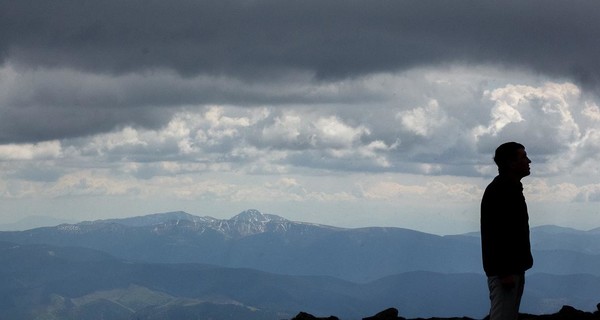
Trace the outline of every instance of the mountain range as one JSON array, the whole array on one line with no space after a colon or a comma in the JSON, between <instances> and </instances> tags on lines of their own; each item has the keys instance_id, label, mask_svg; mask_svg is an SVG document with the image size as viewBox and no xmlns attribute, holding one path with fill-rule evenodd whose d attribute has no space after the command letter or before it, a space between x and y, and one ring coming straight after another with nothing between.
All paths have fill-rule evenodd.
<instances>
[{"instance_id":1,"label":"mountain range","mask_svg":"<svg viewBox=\"0 0 600 320\"><path fill-rule=\"evenodd\" d=\"M487 311L487 290L481 268L479 234L440 236L399 228L364 228L350 229L291 221L275 215L263 214L256 210L247 210L227 220L195 216L181 211L121 219L91 221L20 231L0 232L0 296L7 319L27 319L31 313L53 315L61 319L90 319L89 314L106 315L113 319L186 319L198 314L214 315L214 319L289 319L300 310L320 314L336 314L345 319L358 319L389 307L397 307L404 316L468 316L481 319ZM600 299L600 230L582 231L552 226L532 228L532 242L536 264L529 274L523 309L532 313L547 313L556 311L565 303L583 310L593 310Z\"/></svg>"}]
</instances>

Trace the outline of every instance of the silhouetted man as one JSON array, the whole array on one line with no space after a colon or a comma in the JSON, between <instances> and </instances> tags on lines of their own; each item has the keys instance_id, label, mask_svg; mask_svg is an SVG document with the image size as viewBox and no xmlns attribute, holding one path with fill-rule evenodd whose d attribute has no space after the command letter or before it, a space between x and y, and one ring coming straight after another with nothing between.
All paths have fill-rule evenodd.
<instances>
[{"instance_id":1,"label":"silhouetted man","mask_svg":"<svg viewBox=\"0 0 600 320\"><path fill-rule=\"evenodd\" d=\"M531 268L533 264L533 260L530 247L528 213L521 182L522 178L530 174L530 161L523 145L515 142L508 142L499 146L495 152L494 160L498 167L499 175L489 184L484 193L481 204L481 232L483 267L487 276L491 302L490 315L490 320L513 320L517 319L525 281L525 271Z\"/></svg>"}]
</instances>

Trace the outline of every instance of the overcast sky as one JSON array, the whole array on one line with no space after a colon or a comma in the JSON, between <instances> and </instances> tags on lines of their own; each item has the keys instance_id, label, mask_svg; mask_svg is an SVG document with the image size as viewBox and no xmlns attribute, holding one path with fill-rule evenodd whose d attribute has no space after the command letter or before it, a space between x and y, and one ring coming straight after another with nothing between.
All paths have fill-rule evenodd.
<instances>
[{"instance_id":1,"label":"overcast sky","mask_svg":"<svg viewBox=\"0 0 600 320\"><path fill-rule=\"evenodd\" d=\"M31 215L82 221L182 210L196 215L228 218L250 207L290 219L348 227L379 226L404 227L443 235L478 230L481 192L497 172L492 160L494 148L505 141L523 142L532 161L532 176L523 179L532 225L554 224L586 230L600 226L600 10L598 1L396 1L130 0L84 1L0 0L0 223L10 223Z\"/></svg>"}]
</instances>

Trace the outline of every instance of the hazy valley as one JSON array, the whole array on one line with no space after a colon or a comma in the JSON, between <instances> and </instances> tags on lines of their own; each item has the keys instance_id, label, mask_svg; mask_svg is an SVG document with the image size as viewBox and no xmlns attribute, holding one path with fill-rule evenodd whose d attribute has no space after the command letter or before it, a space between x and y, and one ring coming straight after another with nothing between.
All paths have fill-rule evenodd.
<instances>
[{"instance_id":1,"label":"hazy valley","mask_svg":"<svg viewBox=\"0 0 600 320\"><path fill-rule=\"evenodd\" d=\"M488 310L487 290L481 268L478 234L440 236L399 228L370 228L346 229L291 221L249 209L228 220L194 216L180 211L133 218L76 223L21 231L0 232L0 257L3 261L0 271L1 319L35 319L39 317L62 319L91 319L102 316L113 319L187 319L199 314L219 319L290 319L300 311L323 315L335 314L343 319L359 319L389 307L396 307L406 317L465 316L482 319ZM551 226L533 228L532 237L536 265L529 275L522 311L536 314L557 312L565 303L583 310L594 310L600 299L600 230L581 231Z\"/></svg>"}]
</instances>

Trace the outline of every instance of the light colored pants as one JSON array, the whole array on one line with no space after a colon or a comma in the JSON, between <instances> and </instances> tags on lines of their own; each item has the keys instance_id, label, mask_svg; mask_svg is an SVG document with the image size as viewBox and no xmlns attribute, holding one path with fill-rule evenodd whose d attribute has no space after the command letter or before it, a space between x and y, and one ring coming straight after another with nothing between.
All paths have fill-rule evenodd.
<instances>
[{"instance_id":1,"label":"light colored pants","mask_svg":"<svg viewBox=\"0 0 600 320\"><path fill-rule=\"evenodd\" d=\"M488 277L488 286L489 288L491 305L490 310L490 320L517 320L518 316L521 299L524 290L525 278L524 274L517 275L514 275L515 282L513 287L504 287L499 277L495 276Z\"/></svg>"}]
</instances>

